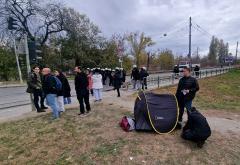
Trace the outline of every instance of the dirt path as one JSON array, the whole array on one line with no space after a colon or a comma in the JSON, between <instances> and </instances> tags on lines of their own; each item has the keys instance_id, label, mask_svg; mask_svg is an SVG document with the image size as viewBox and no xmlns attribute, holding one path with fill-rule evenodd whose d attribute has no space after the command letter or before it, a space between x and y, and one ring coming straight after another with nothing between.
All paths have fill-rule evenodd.
<instances>
[{"instance_id":1,"label":"dirt path","mask_svg":"<svg viewBox=\"0 0 240 165\"><path fill-rule=\"evenodd\" d=\"M223 134L226 134L230 132L236 134L240 134L240 113L235 113L216 110L215 111L213 110L209 111L201 110L202 112L206 117L212 130L219 132ZM112 104L117 105L121 108L125 108L130 110L129 111L133 112L135 98L133 97L132 96L132 92L126 92L128 93L123 93L123 97L121 97L121 99L114 97L110 97L106 100L104 101L108 103L108 104ZM184 117L185 120L187 120L186 114Z\"/></svg>"}]
</instances>

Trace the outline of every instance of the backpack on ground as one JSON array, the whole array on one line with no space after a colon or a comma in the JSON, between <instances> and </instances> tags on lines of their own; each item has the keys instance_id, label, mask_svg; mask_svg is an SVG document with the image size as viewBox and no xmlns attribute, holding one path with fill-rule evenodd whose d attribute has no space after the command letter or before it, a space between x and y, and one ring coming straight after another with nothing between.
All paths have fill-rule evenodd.
<instances>
[{"instance_id":1,"label":"backpack on ground","mask_svg":"<svg viewBox=\"0 0 240 165\"><path fill-rule=\"evenodd\" d=\"M130 131L135 130L135 123L134 119L126 116L124 116L120 122L119 124L121 128L125 131L129 132Z\"/></svg>"}]
</instances>

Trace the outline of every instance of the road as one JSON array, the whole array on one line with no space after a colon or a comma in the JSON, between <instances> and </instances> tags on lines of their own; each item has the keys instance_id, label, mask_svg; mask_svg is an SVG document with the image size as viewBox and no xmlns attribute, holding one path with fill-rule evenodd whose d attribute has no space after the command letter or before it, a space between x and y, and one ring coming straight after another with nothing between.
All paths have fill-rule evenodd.
<instances>
[{"instance_id":1,"label":"road","mask_svg":"<svg viewBox=\"0 0 240 165\"><path fill-rule=\"evenodd\" d=\"M22 106L26 105L30 103L30 97L28 93L26 93L26 87L9 87L7 88L0 88L0 111L5 109L12 108L18 106ZM69 80L72 91L71 92L72 96L75 96L76 94L74 88L74 86L73 81L70 81ZM155 74L155 76L168 76L172 74L170 73L163 73L159 74ZM127 81L131 80L130 79L129 75L127 78ZM107 89L109 89L108 87Z\"/></svg>"},{"instance_id":2,"label":"road","mask_svg":"<svg viewBox=\"0 0 240 165\"><path fill-rule=\"evenodd\" d=\"M0 121L8 121L8 119L11 119L16 118L26 113L31 112L30 96L29 94L24 91L26 91L26 87L10 87L6 88L0 88ZM160 77L160 79L164 77L170 77L173 73L160 73L158 74L152 74L149 79L153 78ZM72 98L72 102L76 104L77 102L73 81L70 81L70 85L72 90L71 93L73 97ZM168 80L164 81L161 81L160 86L168 85L174 83L176 84L178 81L177 79L172 82L169 78L166 79ZM153 83L149 83L149 88L155 88L159 85L155 82ZM110 89L113 87L105 87L105 91ZM205 71L209 71L212 69L208 69L206 70L202 70L203 74ZM127 77L126 81L130 81L130 77ZM216 72L214 71L213 70L213 76L214 76ZM208 76L211 76L212 74L208 73ZM206 78L206 75L201 76ZM221 75L221 72L217 73ZM90 98L93 100L93 97Z\"/></svg>"}]
</instances>

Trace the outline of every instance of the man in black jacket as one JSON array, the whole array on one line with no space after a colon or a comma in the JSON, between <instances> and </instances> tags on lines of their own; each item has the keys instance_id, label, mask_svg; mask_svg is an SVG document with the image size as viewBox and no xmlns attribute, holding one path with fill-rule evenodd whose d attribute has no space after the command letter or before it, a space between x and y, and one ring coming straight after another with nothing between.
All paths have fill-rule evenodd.
<instances>
[{"instance_id":1,"label":"man in black jacket","mask_svg":"<svg viewBox=\"0 0 240 165\"><path fill-rule=\"evenodd\" d=\"M142 90L147 89L147 78L149 75L147 71L146 67L142 67L140 71L140 78L142 86Z\"/></svg>"},{"instance_id":2,"label":"man in black jacket","mask_svg":"<svg viewBox=\"0 0 240 165\"><path fill-rule=\"evenodd\" d=\"M85 102L87 113L91 111L89 100L89 95L88 84L89 84L87 76L84 72L82 72L80 67L78 66L76 66L75 69L76 74L75 79L75 91L76 89L77 98L79 102L80 106L80 113L79 115L83 116L85 114L85 110L84 103Z\"/></svg>"},{"instance_id":3,"label":"man in black jacket","mask_svg":"<svg viewBox=\"0 0 240 165\"><path fill-rule=\"evenodd\" d=\"M176 128L179 129L181 129L181 125L182 119L184 113L184 109L185 107L188 111L189 110L192 108L192 102L194 98L196 93L199 89L199 86L197 80L193 77L192 77L190 72L190 68L185 67L184 69L183 67L183 76L179 81L178 87L177 90L176 95L178 102L180 112L179 113L178 124Z\"/></svg>"},{"instance_id":4,"label":"man in black jacket","mask_svg":"<svg viewBox=\"0 0 240 165\"><path fill-rule=\"evenodd\" d=\"M206 119L201 113L197 111L195 107L192 107L192 109L188 111L188 120L186 124L183 128L182 137L183 139L192 141L197 143L198 147L200 147L201 148L205 142L205 141L211 134L211 130L208 123Z\"/></svg>"},{"instance_id":5,"label":"man in black jacket","mask_svg":"<svg viewBox=\"0 0 240 165\"><path fill-rule=\"evenodd\" d=\"M140 75L138 67L135 65L133 65L132 74L131 72L131 77L133 85L133 89L139 89L140 87Z\"/></svg>"},{"instance_id":6,"label":"man in black jacket","mask_svg":"<svg viewBox=\"0 0 240 165\"><path fill-rule=\"evenodd\" d=\"M115 73L113 77L114 82L113 80L114 84L114 91L116 88L117 92L117 97L120 97L120 90L122 83L121 71L120 71L118 67L117 67L115 71Z\"/></svg>"}]
</instances>

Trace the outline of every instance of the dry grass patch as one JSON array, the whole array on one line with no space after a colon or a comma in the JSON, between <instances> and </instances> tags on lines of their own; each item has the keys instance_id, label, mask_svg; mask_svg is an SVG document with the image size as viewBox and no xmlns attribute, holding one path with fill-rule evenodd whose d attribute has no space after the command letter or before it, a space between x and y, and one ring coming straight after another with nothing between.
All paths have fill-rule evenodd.
<instances>
[{"instance_id":1,"label":"dry grass patch","mask_svg":"<svg viewBox=\"0 0 240 165\"><path fill-rule=\"evenodd\" d=\"M123 115L132 115L129 107L135 98L131 96L118 100L118 98L112 98L112 103L108 100L103 103L94 105L92 113L84 118L80 118L77 114L79 110L69 110L64 113L60 120L50 121L50 114L18 121L0 124L0 164L42 164L82 164L86 165L95 164L114 164L118 165L125 164L186 164L240 164L240 135L229 131L226 135L213 130L212 136L207 140L206 144L202 149L198 149L195 144L185 141L180 138L181 131L174 131L173 133L165 135L160 135L153 133L144 133L134 132L126 133L119 128L118 123ZM217 104L224 104L225 99L233 100L233 105L219 106L215 109L229 110L228 108L233 107L232 120L239 121L239 117L233 115L239 112L239 94L236 89L232 93L225 90L233 90L239 81L239 77L234 77L239 74L239 71L234 71L229 74L207 79L200 80L200 85L201 89L194 104L201 108L208 110L209 114L229 117L229 113L225 111L217 111L212 108ZM158 89L157 92L166 93L175 93L176 87ZM219 93L224 93L224 99L218 96ZM222 84L230 84L230 89ZM205 90L208 92L201 92ZM207 103L202 102L205 100Z\"/></svg>"},{"instance_id":2,"label":"dry grass patch","mask_svg":"<svg viewBox=\"0 0 240 165\"><path fill-rule=\"evenodd\" d=\"M180 138L180 131L176 131L171 134L165 135L158 135L154 133L139 133L135 132L127 133L123 131L119 128L118 123L123 115L131 115L129 109L119 108L115 105L103 104L94 105L94 110L92 114L84 118L77 116L77 110L70 110L65 113L60 120L54 121L50 121L50 115L43 116L20 121L2 124L0 126L0 164L222 164L233 164L239 162L240 149L239 144L240 136L232 135L227 137L215 131L212 136L202 150L198 149L193 143L185 141Z\"/></svg>"}]
</instances>

